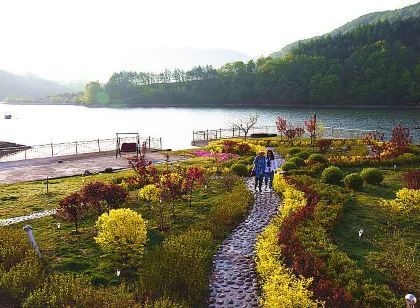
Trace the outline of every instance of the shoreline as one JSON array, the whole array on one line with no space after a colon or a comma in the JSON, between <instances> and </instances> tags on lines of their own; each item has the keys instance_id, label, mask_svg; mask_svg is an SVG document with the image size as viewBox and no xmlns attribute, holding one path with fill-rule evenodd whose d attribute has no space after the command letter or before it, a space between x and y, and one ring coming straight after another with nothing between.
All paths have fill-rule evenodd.
<instances>
[{"instance_id":1,"label":"shoreline","mask_svg":"<svg viewBox=\"0 0 420 308\"><path fill-rule=\"evenodd\" d=\"M213 109L222 108L242 108L246 109L263 108L279 108L283 107L288 108L344 108L367 109L373 109L377 108L386 109L420 109L420 105L398 105L394 106L388 105L350 105L346 104L326 105L316 105L312 104L304 105L300 104L296 105L292 104L257 104L253 106L237 104L227 105L204 104L199 106L190 104L181 105L165 104L143 104L127 105L111 104L107 105L99 104L85 104L66 102L61 103L33 102L0 102L6 105L52 106L79 106L91 108L119 108L123 109L126 108L215 108Z\"/></svg>"}]
</instances>

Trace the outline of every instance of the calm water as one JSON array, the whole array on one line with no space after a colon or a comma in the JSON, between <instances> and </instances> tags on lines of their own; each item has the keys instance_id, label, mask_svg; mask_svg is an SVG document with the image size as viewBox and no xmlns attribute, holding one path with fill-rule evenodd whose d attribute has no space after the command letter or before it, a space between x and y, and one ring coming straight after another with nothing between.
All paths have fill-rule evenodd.
<instances>
[{"instance_id":1,"label":"calm water","mask_svg":"<svg viewBox=\"0 0 420 308\"><path fill-rule=\"evenodd\" d=\"M261 116L258 125L274 125L275 118L279 115L294 122L303 122L311 112L316 111L319 119L329 126L340 128L350 128L390 130L394 123L400 122L405 125L411 127L415 121L420 122L420 110L375 109L331 108L296 108L284 107L275 109L271 108L246 109L242 108L124 108L119 109L111 108L89 108L78 106L20 106L8 105L0 103L0 140L29 145L96 139L101 138L114 138L116 132L139 132L141 136L162 137L164 148L180 149L190 147L193 130L210 129L229 127L230 121L257 111ZM420 130L412 130L415 140L420 141ZM12 113L13 119L8 121L3 118L5 113Z\"/></svg>"}]
</instances>

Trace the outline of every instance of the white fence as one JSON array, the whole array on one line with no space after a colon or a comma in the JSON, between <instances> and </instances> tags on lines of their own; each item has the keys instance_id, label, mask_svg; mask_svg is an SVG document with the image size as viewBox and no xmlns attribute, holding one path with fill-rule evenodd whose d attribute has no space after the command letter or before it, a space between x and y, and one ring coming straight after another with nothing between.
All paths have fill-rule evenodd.
<instances>
[{"instance_id":1,"label":"white fence","mask_svg":"<svg viewBox=\"0 0 420 308\"><path fill-rule=\"evenodd\" d=\"M224 129L220 128L220 129L203 130L197 131L193 131L193 143L199 141L208 140L215 140L219 139L232 138L243 137L244 135L243 131L233 128ZM358 138L362 137L368 133L376 132L373 130L351 129L345 128L328 127L324 127L323 134L323 138ZM259 127L254 127L249 131L248 136L252 134L257 133L278 134L276 126L261 126ZM304 136L310 136L305 132Z\"/></svg>"},{"instance_id":2,"label":"white fence","mask_svg":"<svg viewBox=\"0 0 420 308\"><path fill-rule=\"evenodd\" d=\"M0 149L0 162L22 160L39 158L58 157L58 156L71 155L87 153L93 153L109 151L116 151L117 141L116 137L111 139L100 139L85 141L80 141L61 143L54 143L41 145L12 147ZM160 150L162 146L161 138L145 137L147 138L140 138L140 144L146 141L147 148L152 149ZM125 137L120 139L122 143L136 142L137 141L136 137Z\"/></svg>"}]
</instances>

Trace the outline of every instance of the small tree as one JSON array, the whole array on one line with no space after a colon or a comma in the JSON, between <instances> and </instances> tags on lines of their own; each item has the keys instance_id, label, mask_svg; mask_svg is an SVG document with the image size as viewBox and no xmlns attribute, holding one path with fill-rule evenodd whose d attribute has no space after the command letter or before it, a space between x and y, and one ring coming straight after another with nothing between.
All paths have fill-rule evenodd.
<instances>
[{"instance_id":1,"label":"small tree","mask_svg":"<svg viewBox=\"0 0 420 308\"><path fill-rule=\"evenodd\" d=\"M285 133L287 129L287 123L286 119L281 118L283 117L278 116L276 122L277 131L278 131L282 140L282 138Z\"/></svg>"},{"instance_id":2,"label":"small tree","mask_svg":"<svg viewBox=\"0 0 420 308\"><path fill-rule=\"evenodd\" d=\"M183 179L178 173L168 173L170 174L165 174L161 176L159 184L159 188L161 189L161 200L171 204L172 211L172 215L175 216L174 205L175 201L181 197L183 193L182 185Z\"/></svg>"},{"instance_id":3,"label":"small tree","mask_svg":"<svg viewBox=\"0 0 420 308\"><path fill-rule=\"evenodd\" d=\"M397 124L392 130L392 134L390 142L395 150L396 151L396 155L399 155L405 152L406 152L408 145L412 143L412 138L410 135L410 130L400 124Z\"/></svg>"},{"instance_id":4,"label":"small tree","mask_svg":"<svg viewBox=\"0 0 420 308\"><path fill-rule=\"evenodd\" d=\"M317 121L316 113L314 113L312 117L306 121L304 121L304 124L306 128L306 130L310 135L311 140L311 144L314 150L314 141L316 137L316 133Z\"/></svg>"},{"instance_id":5,"label":"small tree","mask_svg":"<svg viewBox=\"0 0 420 308\"><path fill-rule=\"evenodd\" d=\"M247 140L247 137L249 132L255 125L258 121L259 117L259 113L255 113L251 115L250 116L241 118L231 123L233 127L234 128L244 133L244 139Z\"/></svg>"},{"instance_id":6,"label":"small tree","mask_svg":"<svg viewBox=\"0 0 420 308\"><path fill-rule=\"evenodd\" d=\"M202 185L204 181L205 177L204 173L204 169L200 167L189 167L186 173L186 176L183 183L184 189L187 193L189 197L189 204L191 207L192 203L192 193L194 189Z\"/></svg>"},{"instance_id":7,"label":"small tree","mask_svg":"<svg viewBox=\"0 0 420 308\"><path fill-rule=\"evenodd\" d=\"M128 198L128 193L121 186L114 184L108 184L103 187L102 192L102 196L103 200L107 203L108 207L108 209L114 209L119 208L122 204L126 202Z\"/></svg>"},{"instance_id":8,"label":"small tree","mask_svg":"<svg viewBox=\"0 0 420 308\"><path fill-rule=\"evenodd\" d=\"M140 214L130 209L117 209L101 215L96 222L96 226L98 230L98 236L94 238L96 243L105 251L126 265L131 261L138 258L143 252L147 237L147 233L146 222Z\"/></svg>"},{"instance_id":9,"label":"small tree","mask_svg":"<svg viewBox=\"0 0 420 308\"><path fill-rule=\"evenodd\" d=\"M152 201L153 202L159 202L160 198L160 194L161 192L159 188L155 185L154 184L150 184L143 187L143 188L139 190L139 194L140 198L141 198L147 202L149 211L150 211Z\"/></svg>"},{"instance_id":10,"label":"small tree","mask_svg":"<svg viewBox=\"0 0 420 308\"><path fill-rule=\"evenodd\" d=\"M79 193L76 192L69 195L60 201L60 207L57 211L58 216L75 224L75 230L78 234L78 225L80 220L86 211L83 201Z\"/></svg>"},{"instance_id":11,"label":"small tree","mask_svg":"<svg viewBox=\"0 0 420 308\"><path fill-rule=\"evenodd\" d=\"M88 205L92 208L96 210L98 214L101 214L104 210L102 202L104 201L103 197L103 193L106 188L105 187L107 184L103 182L97 181L96 182L92 182L87 184L81 189L80 194L81 200L82 200L84 204Z\"/></svg>"}]
</instances>

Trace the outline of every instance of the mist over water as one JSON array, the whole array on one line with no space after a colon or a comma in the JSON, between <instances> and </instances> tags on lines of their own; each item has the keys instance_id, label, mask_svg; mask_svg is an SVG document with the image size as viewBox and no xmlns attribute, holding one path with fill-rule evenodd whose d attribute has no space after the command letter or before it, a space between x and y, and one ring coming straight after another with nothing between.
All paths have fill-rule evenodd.
<instances>
[{"instance_id":1,"label":"mist over water","mask_svg":"<svg viewBox=\"0 0 420 308\"><path fill-rule=\"evenodd\" d=\"M191 147L192 135L193 130L215 129L230 127L229 123L235 119L257 112L261 115L258 126L273 125L277 116L281 116L293 122L300 123L303 127L303 121L308 118L310 113L315 111L318 117L325 125L340 128L375 129L386 131L390 131L395 123L401 123L406 126L412 127L415 121L420 121L420 109L391 109L375 108L369 109L341 108L293 108L289 107L269 108L91 108L67 105L63 106L56 106L12 105L0 104L0 141L16 142L20 144L31 145L88 140L108 138L114 138L116 132L137 132L142 136L162 137L163 148L181 149ZM420 142L420 130L411 130L415 141ZM9 113L14 117L10 120L4 120L4 113Z\"/></svg>"}]
</instances>

